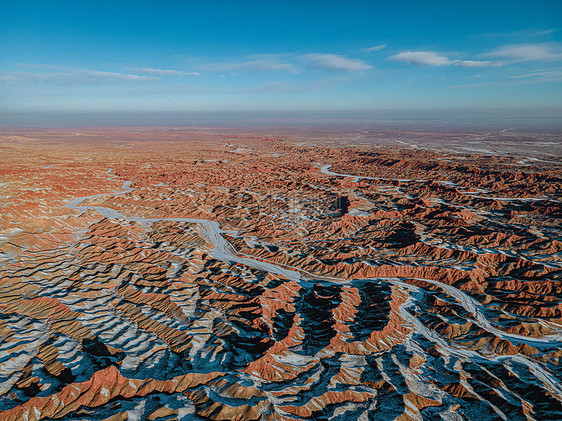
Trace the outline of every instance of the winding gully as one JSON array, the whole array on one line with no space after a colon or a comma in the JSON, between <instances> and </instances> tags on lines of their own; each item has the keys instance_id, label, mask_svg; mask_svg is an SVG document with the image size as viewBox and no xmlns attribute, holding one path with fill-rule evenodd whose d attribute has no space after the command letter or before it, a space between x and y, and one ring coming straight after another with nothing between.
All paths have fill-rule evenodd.
<instances>
[{"instance_id":1,"label":"winding gully","mask_svg":"<svg viewBox=\"0 0 562 421\"><path fill-rule=\"evenodd\" d=\"M238 263L254 269L282 276L297 283L304 288L309 288L316 283L329 283L346 284L359 281L372 281L386 283L407 292L409 297L400 307L399 311L411 332L405 340L405 346L415 353L426 354L414 336L420 335L435 346L445 355L453 356L461 360L470 362L501 361L525 365L529 370L546 389L555 396L562 396L562 381L544 364L524 355L499 355L492 353L488 355L462 348L450 342L423 324L421 320L414 314L417 305L415 297L424 293L422 288L408 284L405 279L395 278L382 278L372 279L368 278L346 279L313 276L298 268L284 266L238 254L234 248L222 235L223 231L217 221L193 218L148 218L127 216L109 207L84 205L87 200L105 196L120 195L135 191L131 181L125 181L120 191L76 198L67 203L65 207L82 212L89 210L95 211L107 218L120 219L141 224L147 227L159 221L167 221L196 224L200 227L201 233L213 246L211 254L213 258L228 263ZM436 286L443 290L444 294L451 298L473 318L472 322L492 335L508 341L515 345L525 344L541 350L554 349L562 347L562 333L547 337L537 338L504 332L487 319L485 307L469 295L455 287L435 280L416 278ZM320 171L328 176L349 177L359 180L371 178L330 172L329 165L323 165ZM500 418L505 418L505 414L495 406L494 410ZM107 171L108 179L114 179L111 169ZM432 394L444 393L434 388Z\"/></svg>"}]
</instances>

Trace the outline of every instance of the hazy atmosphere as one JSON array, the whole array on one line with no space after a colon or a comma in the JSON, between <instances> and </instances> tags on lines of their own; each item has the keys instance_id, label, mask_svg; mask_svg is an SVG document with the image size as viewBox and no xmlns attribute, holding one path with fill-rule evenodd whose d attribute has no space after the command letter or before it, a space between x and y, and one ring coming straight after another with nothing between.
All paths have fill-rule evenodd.
<instances>
[{"instance_id":1,"label":"hazy atmosphere","mask_svg":"<svg viewBox=\"0 0 562 421\"><path fill-rule=\"evenodd\" d=\"M178 112L171 100L185 112L216 113L219 124L235 118L229 112L343 111L342 120L357 112L356 118L379 109L421 111L435 119L446 109L450 118L462 118L466 109L483 118L504 117L506 109L519 119L540 108L549 118L560 116L562 109L562 3L553 1L529 2L512 1L459 3L451 2L315 2L167 2L160 5L150 1L122 2L6 1L1 4L0 43L0 124L46 124L55 120L60 124L118 124L109 117L106 121L102 113L128 113L125 124L134 123L133 113L140 113L136 123L142 123L151 112ZM167 117L168 124L182 124L181 117ZM332 121L334 114L323 114L322 121ZM209 114L202 117L206 125L213 121ZM149 125L158 123L148 117Z\"/></svg>"}]
</instances>

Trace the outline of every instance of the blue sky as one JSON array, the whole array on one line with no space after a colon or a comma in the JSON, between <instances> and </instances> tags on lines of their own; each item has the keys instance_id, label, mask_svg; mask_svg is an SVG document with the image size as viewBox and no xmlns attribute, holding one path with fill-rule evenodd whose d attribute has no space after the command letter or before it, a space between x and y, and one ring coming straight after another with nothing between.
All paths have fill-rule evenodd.
<instances>
[{"instance_id":1,"label":"blue sky","mask_svg":"<svg viewBox=\"0 0 562 421\"><path fill-rule=\"evenodd\" d=\"M415 2L334 2L284 2L76 1L47 1L3 0L0 5L0 111L166 111L174 108L150 79L185 111L276 110L336 110L377 109L410 81L388 107L392 109L562 108L562 1Z\"/></svg>"}]
</instances>

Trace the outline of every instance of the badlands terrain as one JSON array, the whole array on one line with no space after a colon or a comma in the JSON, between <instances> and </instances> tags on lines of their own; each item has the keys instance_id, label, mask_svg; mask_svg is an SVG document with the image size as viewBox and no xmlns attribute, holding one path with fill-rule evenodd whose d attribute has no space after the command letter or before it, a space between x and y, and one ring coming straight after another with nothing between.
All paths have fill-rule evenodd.
<instances>
[{"instance_id":1,"label":"badlands terrain","mask_svg":"<svg viewBox=\"0 0 562 421\"><path fill-rule=\"evenodd\" d=\"M561 147L559 136L386 132L368 136L364 133L266 135L163 128L131 128L127 129L3 130L0 139L0 420L302 420L492 420L562 420L562 336Z\"/></svg>"}]
</instances>

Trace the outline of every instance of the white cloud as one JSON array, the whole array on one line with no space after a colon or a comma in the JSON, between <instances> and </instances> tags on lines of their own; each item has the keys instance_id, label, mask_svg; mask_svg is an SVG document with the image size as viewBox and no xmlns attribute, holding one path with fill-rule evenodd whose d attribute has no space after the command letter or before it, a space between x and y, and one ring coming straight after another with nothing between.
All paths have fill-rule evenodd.
<instances>
[{"instance_id":1,"label":"white cloud","mask_svg":"<svg viewBox=\"0 0 562 421\"><path fill-rule=\"evenodd\" d=\"M148 68L142 67L140 68L133 68L132 70L143 74L158 75L179 75L183 73L177 70L163 69Z\"/></svg>"},{"instance_id":2,"label":"white cloud","mask_svg":"<svg viewBox=\"0 0 562 421\"><path fill-rule=\"evenodd\" d=\"M552 28L548 29L542 30L528 30L529 37L530 36L539 37L547 35L550 35L558 31L556 30L558 29Z\"/></svg>"},{"instance_id":3,"label":"white cloud","mask_svg":"<svg viewBox=\"0 0 562 421\"><path fill-rule=\"evenodd\" d=\"M477 60L466 60L452 59L440 53L432 51L407 51L389 57L389 60L397 61L411 64L427 66L438 66L453 65L470 68L493 67L499 67L505 64L503 61Z\"/></svg>"},{"instance_id":4,"label":"white cloud","mask_svg":"<svg viewBox=\"0 0 562 421\"><path fill-rule=\"evenodd\" d=\"M340 55L330 54L322 54L314 53L312 54L307 54L300 56L300 59L317 69L328 70L343 71L350 72L368 70L373 67L361 59L350 59Z\"/></svg>"},{"instance_id":5,"label":"white cloud","mask_svg":"<svg viewBox=\"0 0 562 421\"><path fill-rule=\"evenodd\" d=\"M241 71L258 72L262 71L281 72L288 72L294 74L298 74L307 68L341 71L349 72L367 70L373 67L360 59L351 59L340 55L332 54L326 54L312 53L310 54L297 55L283 54L266 54L249 56L246 60L229 62L213 63L202 66L203 69L214 71L223 71L236 72Z\"/></svg>"},{"instance_id":6,"label":"white cloud","mask_svg":"<svg viewBox=\"0 0 562 421\"><path fill-rule=\"evenodd\" d=\"M445 56L433 51L405 51L389 57L389 61L390 60L412 64L418 65L431 66L436 66L449 65L457 63L458 61L454 61Z\"/></svg>"},{"instance_id":7,"label":"white cloud","mask_svg":"<svg viewBox=\"0 0 562 421\"><path fill-rule=\"evenodd\" d=\"M366 48L361 49L360 51L364 53L367 53L380 51L386 48L387 44L385 43L386 44L382 44Z\"/></svg>"},{"instance_id":8,"label":"white cloud","mask_svg":"<svg viewBox=\"0 0 562 421\"><path fill-rule=\"evenodd\" d=\"M143 79L143 76L132 74L128 74L122 73L101 71L89 70L80 70L75 73L69 74L73 77L84 78L94 81L99 80L139 80Z\"/></svg>"},{"instance_id":9,"label":"white cloud","mask_svg":"<svg viewBox=\"0 0 562 421\"><path fill-rule=\"evenodd\" d=\"M4 80L21 81L37 81L67 83L86 83L99 82L122 81L127 81L146 80L143 76L139 75L122 73L101 71L82 69L66 72L45 73L29 72L4 72L0 73L0 77Z\"/></svg>"},{"instance_id":10,"label":"white cloud","mask_svg":"<svg viewBox=\"0 0 562 421\"><path fill-rule=\"evenodd\" d=\"M530 73L509 76L505 79L500 80L483 82L454 85L451 87L464 88L487 87L493 85L511 85L534 84L541 83L562 82L562 69L550 69L548 70L543 70Z\"/></svg>"},{"instance_id":11,"label":"white cloud","mask_svg":"<svg viewBox=\"0 0 562 421\"><path fill-rule=\"evenodd\" d=\"M562 81L562 70L558 69L554 69L556 70L543 71L519 75L509 76L510 79L521 79L545 82L549 82Z\"/></svg>"},{"instance_id":12,"label":"white cloud","mask_svg":"<svg viewBox=\"0 0 562 421\"><path fill-rule=\"evenodd\" d=\"M132 69L132 70L142 74L157 75L189 75L200 76L200 72L184 72L176 70L168 69L161 69L141 67L142 68L136 68Z\"/></svg>"},{"instance_id":13,"label":"white cloud","mask_svg":"<svg viewBox=\"0 0 562 421\"><path fill-rule=\"evenodd\" d=\"M471 35L472 38L484 38L496 40L502 39L505 40L518 40L521 42L526 42L523 40L529 40L539 38L544 38L552 35L559 31L559 29L553 28L530 28L521 30L513 31L499 31L475 34Z\"/></svg>"},{"instance_id":14,"label":"white cloud","mask_svg":"<svg viewBox=\"0 0 562 421\"><path fill-rule=\"evenodd\" d=\"M292 64L285 61L287 55L273 54L264 54L262 55L255 55L247 57L247 60L243 61L226 62L218 63L213 63L203 66L204 69L214 71L250 71L254 72L261 71L266 71L289 72L295 74L299 73L299 70Z\"/></svg>"},{"instance_id":15,"label":"white cloud","mask_svg":"<svg viewBox=\"0 0 562 421\"><path fill-rule=\"evenodd\" d=\"M558 44L540 43L536 43L534 44L508 44L501 46L494 50L484 55L486 57L497 57L510 60L514 62L533 61L547 61L562 60L562 46Z\"/></svg>"},{"instance_id":16,"label":"white cloud","mask_svg":"<svg viewBox=\"0 0 562 421\"><path fill-rule=\"evenodd\" d=\"M499 67L503 65L505 63L501 62L489 61L467 60L463 60L455 63L457 65L464 67L478 68L481 67Z\"/></svg>"}]
</instances>

